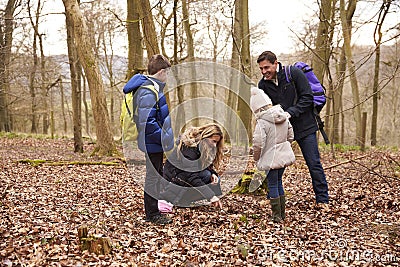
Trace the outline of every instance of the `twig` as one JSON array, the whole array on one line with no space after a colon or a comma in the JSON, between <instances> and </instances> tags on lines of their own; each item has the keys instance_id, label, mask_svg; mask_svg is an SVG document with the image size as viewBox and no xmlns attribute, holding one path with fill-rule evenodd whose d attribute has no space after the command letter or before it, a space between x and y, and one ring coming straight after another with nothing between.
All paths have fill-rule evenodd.
<instances>
[{"instance_id":1,"label":"twig","mask_svg":"<svg viewBox=\"0 0 400 267\"><path fill-rule=\"evenodd\" d=\"M118 162L112 161L114 162L100 161L96 162L92 161L82 161L84 162L78 161L58 161L44 160L40 160L22 159L24 160L19 160L16 162L21 163L29 164L35 167L41 165L59 166L66 165L98 165L113 166L117 166L121 164Z\"/></svg>"},{"instance_id":2,"label":"twig","mask_svg":"<svg viewBox=\"0 0 400 267\"><path fill-rule=\"evenodd\" d=\"M369 155L364 155L359 157L358 157L354 159L352 159L342 162L326 167L323 168L326 170L331 169L336 167L342 165L353 162L355 162L355 160L357 160L368 156Z\"/></svg>"},{"instance_id":3,"label":"twig","mask_svg":"<svg viewBox=\"0 0 400 267\"><path fill-rule=\"evenodd\" d=\"M385 155L394 162L395 162L398 167L400 167L400 163L391 156L388 154L389 155Z\"/></svg>"},{"instance_id":4,"label":"twig","mask_svg":"<svg viewBox=\"0 0 400 267\"><path fill-rule=\"evenodd\" d=\"M10 184L7 184L1 196L1 200L5 199L6 196L8 192L6 191L10 188Z\"/></svg>"},{"instance_id":5,"label":"twig","mask_svg":"<svg viewBox=\"0 0 400 267\"><path fill-rule=\"evenodd\" d=\"M374 170L370 168L369 168L363 164L355 161L352 161L355 163L365 168L370 174L374 174L383 179L385 183L386 182L390 187L392 187L391 182L390 184L386 178L385 180L385 177L379 173L378 173ZM376 165L379 166L379 165L380 164Z\"/></svg>"}]
</instances>

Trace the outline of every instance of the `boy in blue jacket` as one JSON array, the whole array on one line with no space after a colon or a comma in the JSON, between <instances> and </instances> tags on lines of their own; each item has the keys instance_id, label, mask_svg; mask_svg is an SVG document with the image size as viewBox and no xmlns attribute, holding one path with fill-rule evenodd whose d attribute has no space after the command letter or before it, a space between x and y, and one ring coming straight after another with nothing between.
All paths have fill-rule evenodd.
<instances>
[{"instance_id":1,"label":"boy in blue jacket","mask_svg":"<svg viewBox=\"0 0 400 267\"><path fill-rule=\"evenodd\" d=\"M134 119L138 132L138 148L145 153L146 161L146 174L144 188L144 195L145 221L157 224L167 224L172 222L172 219L160 212L158 208L158 201L160 189L160 184L163 174L163 159L164 151L172 150L174 146L174 139L168 107L165 96L163 92L171 64L164 56L158 54L151 57L148 64L148 77L141 74L134 75L128 82L123 89L125 93L135 90L133 102L134 108ZM149 89L149 86L153 86L155 90Z\"/></svg>"}]
</instances>

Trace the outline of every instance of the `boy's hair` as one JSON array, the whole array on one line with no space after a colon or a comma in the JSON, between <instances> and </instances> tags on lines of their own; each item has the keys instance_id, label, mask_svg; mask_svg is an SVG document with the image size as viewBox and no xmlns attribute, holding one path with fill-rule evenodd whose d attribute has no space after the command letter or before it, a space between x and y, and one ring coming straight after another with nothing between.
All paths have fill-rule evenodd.
<instances>
[{"instance_id":1,"label":"boy's hair","mask_svg":"<svg viewBox=\"0 0 400 267\"><path fill-rule=\"evenodd\" d=\"M171 66L171 64L167 58L160 54L155 54L157 55L153 55L149 60L148 67L148 73L149 75L153 75L160 71L160 70L170 68Z\"/></svg>"},{"instance_id":2,"label":"boy's hair","mask_svg":"<svg viewBox=\"0 0 400 267\"><path fill-rule=\"evenodd\" d=\"M270 51L266 51L262 52L259 56L257 60L257 63L259 63L265 60L267 60L271 63L274 63L277 59L276 55L272 52Z\"/></svg>"},{"instance_id":3,"label":"boy's hair","mask_svg":"<svg viewBox=\"0 0 400 267\"><path fill-rule=\"evenodd\" d=\"M192 147L196 146L200 144L201 160L204 165L208 162L208 166L211 162L215 168L218 168L222 160L223 154L224 136L223 132L221 128L218 124L214 123L210 123L199 127L192 127L186 130L181 136L180 141L178 145L178 149L181 149L182 145ZM215 135L220 136L220 140L216 146L216 151L214 151L203 141L207 138L214 136ZM212 158L210 161L210 156ZM202 167L207 167L206 165Z\"/></svg>"}]
</instances>

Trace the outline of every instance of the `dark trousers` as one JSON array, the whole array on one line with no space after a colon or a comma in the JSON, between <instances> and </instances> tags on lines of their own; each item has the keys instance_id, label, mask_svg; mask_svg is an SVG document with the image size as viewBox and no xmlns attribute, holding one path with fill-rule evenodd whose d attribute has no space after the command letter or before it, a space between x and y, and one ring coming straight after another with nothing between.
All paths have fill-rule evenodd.
<instances>
[{"instance_id":1,"label":"dark trousers","mask_svg":"<svg viewBox=\"0 0 400 267\"><path fill-rule=\"evenodd\" d=\"M176 206L184 207L191 206L193 202L198 200L209 199L213 196L221 196L222 194L220 183L216 184L211 184L211 176L212 174L208 169L198 172L198 176L206 185L198 187L193 187L187 184L176 184L170 181L163 189L160 198L169 202L170 202Z\"/></svg>"},{"instance_id":2,"label":"dark trousers","mask_svg":"<svg viewBox=\"0 0 400 267\"><path fill-rule=\"evenodd\" d=\"M160 214L158 207L158 203L160 188L160 182L162 178L163 166L163 152L158 153L150 153L146 154L146 173L144 189L144 201L145 213L147 219Z\"/></svg>"},{"instance_id":3,"label":"dark trousers","mask_svg":"<svg viewBox=\"0 0 400 267\"><path fill-rule=\"evenodd\" d=\"M315 194L317 203L329 203L328 186L325 174L322 165L320 161L320 154L318 148L318 144L315 132L297 141L301 149L304 158L308 167L312 180L313 189Z\"/></svg>"}]
</instances>

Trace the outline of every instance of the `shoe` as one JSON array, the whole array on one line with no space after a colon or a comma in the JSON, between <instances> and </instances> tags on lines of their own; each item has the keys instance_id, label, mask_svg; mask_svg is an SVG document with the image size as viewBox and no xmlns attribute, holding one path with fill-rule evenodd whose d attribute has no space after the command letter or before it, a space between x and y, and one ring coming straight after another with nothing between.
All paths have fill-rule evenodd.
<instances>
[{"instance_id":1,"label":"shoe","mask_svg":"<svg viewBox=\"0 0 400 267\"><path fill-rule=\"evenodd\" d=\"M173 211L173 204L165 200L158 200L158 208L161 213L172 213Z\"/></svg>"},{"instance_id":2,"label":"shoe","mask_svg":"<svg viewBox=\"0 0 400 267\"><path fill-rule=\"evenodd\" d=\"M148 218L145 219L146 222L150 222L154 224L156 224L163 225L172 223L172 219L167 216L163 214L159 214L152 217Z\"/></svg>"},{"instance_id":3,"label":"shoe","mask_svg":"<svg viewBox=\"0 0 400 267\"><path fill-rule=\"evenodd\" d=\"M329 212L330 210L329 204L327 203L317 203L315 208L318 210L324 211L325 212Z\"/></svg>"}]
</instances>

